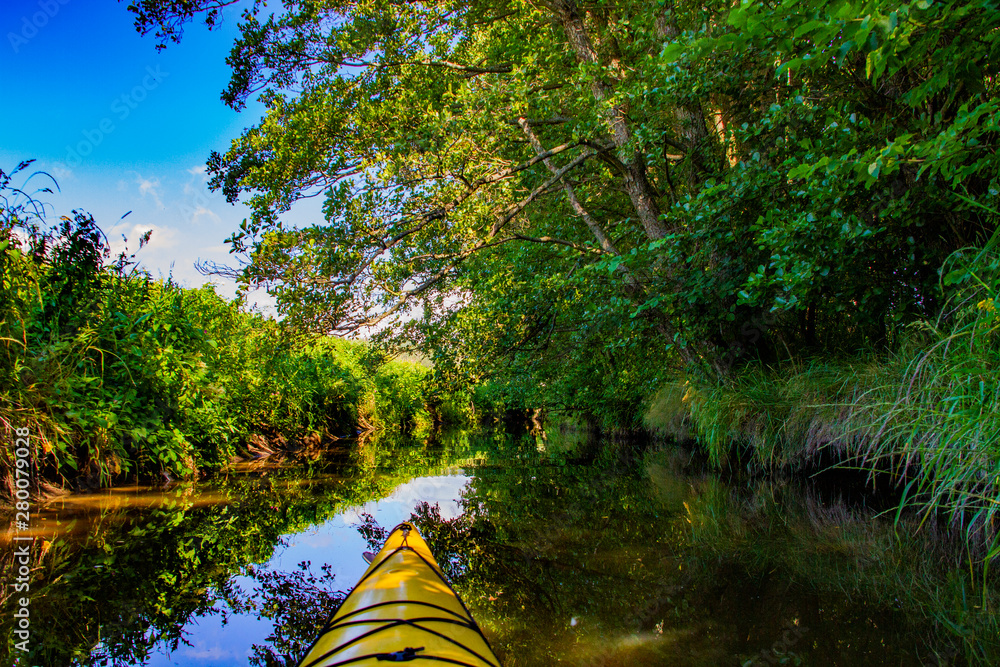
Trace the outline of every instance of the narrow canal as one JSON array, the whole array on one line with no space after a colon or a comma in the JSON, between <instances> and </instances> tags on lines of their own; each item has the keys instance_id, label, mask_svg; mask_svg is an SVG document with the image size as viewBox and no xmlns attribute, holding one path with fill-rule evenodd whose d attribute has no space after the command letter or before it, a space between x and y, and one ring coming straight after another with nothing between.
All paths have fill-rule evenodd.
<instances>
[{"instance_id":1,"label":"narrow canal","mask_svg":"<svg viewBox=\"0 0 1000 667\"><path fill-rule=\"evenodd\" d=\"M853 498L815 481L724 478L705 470L684 451L647 443L596 443L552 433L549 439L457 431L428 444L382 439L357 442L314 458L257 462L218 479L160 489L134 487L67 496L39 507L33 523L31 590L32 655L18 664L11 649L7 665L276 665L297 657L336 603L366 569L361 555L377 542L378 532L414 515L422 531L505 665L635 666L640 665L964 665L969 648L995 656L996 637L976 636L976 624L961 625L976 603L946 535L895 522L862 494ZM13 645L13 594L6 590L0 623L9 650ZM16 566L7 543L1 565L12 582Z\"/></svg>"}]
</instances>

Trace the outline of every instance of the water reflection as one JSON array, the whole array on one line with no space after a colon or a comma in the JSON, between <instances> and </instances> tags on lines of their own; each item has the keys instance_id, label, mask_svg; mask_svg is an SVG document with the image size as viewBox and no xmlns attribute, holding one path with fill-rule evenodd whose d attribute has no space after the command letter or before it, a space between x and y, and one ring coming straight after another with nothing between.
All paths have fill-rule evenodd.
<instances>
[{"instance_id":1,"label":"water reflection","mask_svg":"<svg viewBox=\"0 0 1000 667\"><path fill-rule=\"evenodd\" d=\"M268 563L245 568L242 575L233 577L219 594L216 617L201 619L189 638L190 646L181 645L169 653L162 651L155 653L147 664L153 667L172 665L294 665L343 596L342 588L348 588L359 579L367 565L360 555L369 547L357 530L369 516L393 526L409 517L413 507L423 500L440 504L446 514L456 516L461 512L458 498L469 479L456 469L451 474L419 477L399 485L387 497L350 508L300 532L283 535Z\"/></svg>"},{"instance_id":2,"label":"water reflection","mask_svg":"<svg viewBox=\"0 0 1000 667\"><path fill-rule=\"evenodd\" d=\"M874 520L872 510L811 484L754 480L725 480L697 469L683 452L620 442L606 447L568 446L554 437L541 449L535 439L514 439L498 434L452 434L436 443L374 442L322 458L229 476L229 480L162 491L132 489L63 499L49 506L33 547L32 664L271 665L295 659L346 589L365 571L366 536L412 515L506 665L541 665L956 664L959 657L989 662L998 655L991 615L960 605L966 581L953 563L953 545L925 531L916 538L898 539L889 520ZM4 601L0 628L11 643L10 600ZM4 549L0 566L12 572L11 548Z\"/></svg>"}]
</instances>

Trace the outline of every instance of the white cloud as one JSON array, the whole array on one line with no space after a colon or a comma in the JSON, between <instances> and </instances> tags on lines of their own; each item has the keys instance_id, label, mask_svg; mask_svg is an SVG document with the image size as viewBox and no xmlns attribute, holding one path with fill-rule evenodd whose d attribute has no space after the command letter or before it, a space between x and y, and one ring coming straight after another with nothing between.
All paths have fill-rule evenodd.
<instances>
[{"instance_id":1,"label":"white cloud","mask_svg":"<svg viewBox=\"0 0 1000 667\"><path fill-rule=\"evenodd\" d=\"M224 660L239 660L244 657L236 650L216 645L210 646L198 646L195 648L189 648L183 649L177 654L187 659L217 661Z\"/></svg>"},{"instance_id":2,"label":"white cloud","mask_svg":"<svg viewBox=\"0 0 1000 667\"><path fill-rule=\"evenodd\" d=\"M184 185L183 191L187 195L192 195L204 198L207 194L207 184L209 180L207 173L207 168L203 165L187 169L186 172L191 176Z\"/></svg>"},{"instance_id":3,"label":"white cloud","mask_svg":"<svg viewBox=\"0 0 1000 667\"><path fill-rule=\"evenodd\" d=\"M184 200L179 202L177 206L183 219L193 225L217 224L222 222L221 218L211 207L213 200L220 198L211 196L207 188L208 177L204 166L197 166L186 170L191 176L183 186Z\"/></svg>"},{"instance_id":4,"label":"white cloud","mask_svg":"<svg viewBox=\"0 0 1000 667\"><path fill-rule=\"evenodd\" d=\"M198 206L192 214L190 220L192 224L200 224L201 222L198 218L205 217L216 223L221 222L221 218L212 210L204 206Z\"/></svg>"},{"instance_id":5,"label":"white cloud","mask_svg":"<svg viewBox=\"0 0 1000 667\"><path fill-rule=\"evenodd\" d=\"M70 179L74 177L74 172L61 163L55 163L48 171L57 181L61 181Z\"/></svg>"},{"instance_id":6,"label":"white cloud","mask_svg":"<svg viewBox=\"0 0 1000 667\"><path fill-rule=\"evenodd\" d=\"M178 242L178 229L170 227L153 225L136 225L133 230L137 232L144 227L147 229L152 229L153 233L149 243L146 247L151 249L164 250L176 247Z\"/></svg>"},{"instance_id":7,"label":"white cloud","mask_svg":"<svg viewBox=\"0 0 1000 667\"><path fill-rule=\"evenodd\" d=\"M137 260L147 263L151 255L158 255L163 251L171 250L178 245L178 230L174 228L150 224L133 223L121 221L107 232L113 255L118 254L128 248L129 253L136 253ZM148 231L153 231L150 239L143 249L139 250L139 238ZM127 238L127 242L123 237Z\"/></svg>"},{"instance_id":8,"label":"white cloud","mask_svg":"<svg viewBox=\"0 0 1000 667\"><path fill-rule=\"evenodd\" d=\"M135 183L139 186L139 192L141 196L145 197L149 195L160 209L164 208L161 198L161 185L159 179L147 179L138 174Z\"/></svg>"}]
</instances>

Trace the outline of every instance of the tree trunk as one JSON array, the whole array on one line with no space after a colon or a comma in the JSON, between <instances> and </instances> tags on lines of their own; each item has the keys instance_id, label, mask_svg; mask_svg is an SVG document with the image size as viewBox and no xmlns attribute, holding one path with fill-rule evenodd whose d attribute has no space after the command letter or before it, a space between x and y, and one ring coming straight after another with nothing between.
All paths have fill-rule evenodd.
<instances>
[{"instance_id":1,"label":"tree trunk","mask_svg":"<svg viewBox=\"0 0 1000 667\"><path fill-rule=\"evenodd\" d=\"M692 101L685 102L677 101L675 116L678 124L677 132L691 160L692 168L688 175L688 186L696 189L706 169L702 152L705 146L708 135L704 111L701 105ZM679 36L680 32L673 18L665 12L657 15L655 23L657 29L664 41L673 41Z\"/></svg>"},{"instance_id":2,"label":"tree trunk","mask_svg":"<svg viewBox=\"0 0 1000 667\"><path fill-rule=\"evenodd\" d=\"M618 156L624 167L624 185L647 237L651 240L663 238L669 232L660 217L660 212L655 193L648 179L644 158L632 144L632 134L625 108L621 105L605 106L605 102L613 96L613 87L598 74L591 79L591 92L602 109L601 113L610 128L613 142L618 151ZM581 14L574 0L558 0L551 5L579 62L587 64L599 65L599 61Z\"/></svg>"}]
</instances>

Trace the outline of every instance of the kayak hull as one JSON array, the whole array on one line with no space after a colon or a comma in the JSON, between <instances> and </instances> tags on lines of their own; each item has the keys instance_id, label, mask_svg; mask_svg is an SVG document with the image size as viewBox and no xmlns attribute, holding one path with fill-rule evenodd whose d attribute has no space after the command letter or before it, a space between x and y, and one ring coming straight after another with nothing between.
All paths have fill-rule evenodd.
<instances>
[{"instance_id":1,"label":"kayak hull","mask_svg":"<svg viewBox=\"0 0 1000 667\"><path fill-rule=\"evenodd\" d=\"M334 667L342 665L385 665L391 662L405 662L412 666L453 664L471 667L499 667L499 663L480 629L444 576L425 542L411 523L402 523L392 531L381 551L374 557L362 578L326 625L301 662L299 667Z\"/></svg>"}]
</instances>

